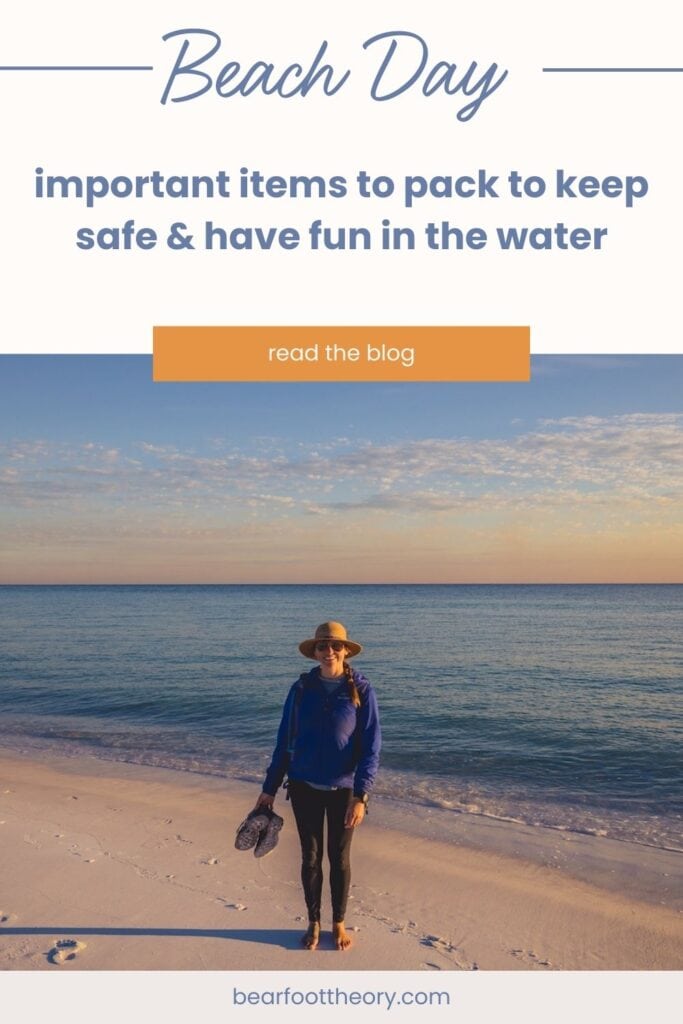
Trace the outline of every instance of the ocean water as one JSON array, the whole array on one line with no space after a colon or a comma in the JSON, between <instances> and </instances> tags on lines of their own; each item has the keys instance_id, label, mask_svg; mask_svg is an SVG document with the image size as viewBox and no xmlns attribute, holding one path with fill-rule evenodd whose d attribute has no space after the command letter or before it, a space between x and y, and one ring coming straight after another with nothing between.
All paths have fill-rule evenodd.
<instances>
[{"instance_id":1,"label":"ocean water","mask_svg":"<svg viewBox=\"0 0 683 1024\"><path fill-rule=\"evenodd\" d=\"M268 762L287 689L309 663L298 654L297 645L325 618L341 619L366 650L353 662L374 684L380 705L385 746L376 791L389 799L631 841L666 849L683 850L683 729L681 706L683 691L683 586L399 586L138 586L0 587L1 744L28 751L45 749L202 772L260 782Z\"/></svg>"}]
</instances>

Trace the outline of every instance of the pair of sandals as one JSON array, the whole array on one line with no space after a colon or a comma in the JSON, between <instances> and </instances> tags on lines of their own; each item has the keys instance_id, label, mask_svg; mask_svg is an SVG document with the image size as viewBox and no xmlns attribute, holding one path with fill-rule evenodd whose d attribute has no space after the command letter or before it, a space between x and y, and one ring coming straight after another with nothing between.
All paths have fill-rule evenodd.
<instances>
[{"instance_id":1,"label":"pair of sandals","mask_svg":"<svg viewBox=\"0 0 683 1024\"><path fill-rule=\"evenodd\" d=\"M261 808L252 811L238 827L235 840L235 848L241 851L254 850L254 856L258 858L264 857L274 850L278 842L280 831L285 821L271 809Z\"/></svg>"}]
</instances>

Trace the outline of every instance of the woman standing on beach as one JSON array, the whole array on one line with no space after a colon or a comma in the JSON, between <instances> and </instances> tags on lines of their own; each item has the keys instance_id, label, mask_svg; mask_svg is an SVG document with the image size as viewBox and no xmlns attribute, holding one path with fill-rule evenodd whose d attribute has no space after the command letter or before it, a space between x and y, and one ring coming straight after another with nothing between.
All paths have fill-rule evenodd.
<instances>
[{"instance_id":1,"label":"woman standing on beach","mask_svg":"<svg viewBox=\"0 0 683 1024\"><path fill-rule=\"evenodd\" d=\"M286 774L302 850L301 876L310 924L302 940L306 949L314 950L319 944L324 821L327 817L327 850L330 867L334 943L337 949L345 950L352 944L344 923L350 880L350 850L354 829L362 822L378 767L381 739L377 702L372 686L362 674L352 669L348 661L362 650L361 645L349 639L343 624L329 620L316 628L315 637L298 644L301 654L318 662L318 666L300 677L290 690L285 703L275 749L256 807L272 809L276 793Z\"/></svg>"}]
</instances>

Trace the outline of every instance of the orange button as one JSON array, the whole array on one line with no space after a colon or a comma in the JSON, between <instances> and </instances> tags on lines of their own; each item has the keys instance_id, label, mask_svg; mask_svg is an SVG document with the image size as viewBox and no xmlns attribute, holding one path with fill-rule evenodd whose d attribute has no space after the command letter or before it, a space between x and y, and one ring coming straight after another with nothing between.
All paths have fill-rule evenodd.
<instances>
[{"instance_id":1,"label":"orange button","mask_svg":"<svg viewBox=\"0 0 683 1024\"><path fill-rule=\"evenodd\" d=\"M517 326L415 326L287 327L229 326L193 327L167 326L154 328L153 376L155 381L338 382L361 381L528 381L530 377L530 327Z\"/></svg>"}]
</instances>

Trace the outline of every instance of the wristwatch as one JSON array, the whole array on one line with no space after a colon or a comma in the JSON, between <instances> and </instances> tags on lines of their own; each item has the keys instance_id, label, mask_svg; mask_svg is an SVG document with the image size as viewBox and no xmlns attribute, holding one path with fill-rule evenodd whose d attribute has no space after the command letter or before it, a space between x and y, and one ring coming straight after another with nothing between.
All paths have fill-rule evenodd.
<instances>
[{"instance_id":1,"label":"wristwatch","mask_svg":"<svg viewBox=\"0 0 683 1024\"><path fill-rule=\"evenodd\" d=\"M354 794L354 800L355 800L363 804L366 809L369 801L369 793L361 793L359 794Z\"/></svg>"}]
</instances>

